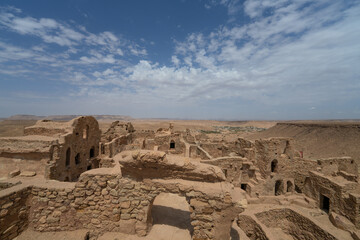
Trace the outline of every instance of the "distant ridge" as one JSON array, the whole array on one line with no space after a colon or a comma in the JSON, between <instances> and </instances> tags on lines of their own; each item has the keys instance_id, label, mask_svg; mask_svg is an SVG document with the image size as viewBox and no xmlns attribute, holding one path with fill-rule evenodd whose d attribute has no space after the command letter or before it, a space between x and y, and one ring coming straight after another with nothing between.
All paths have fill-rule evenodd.
<instances>
[{"instance_id":1,"label":"distant ridge","mask_svg":"<svg viewBox=\"0 0 360 240\"><path fill-rule=\"evenodd\" d=\"M7 118L2 118L5 120L40 120L45 118L45 116L28 115L22 114L24 115L14 115Z\"/></svg>"},{"instance_id":2,"label":"distant ridge","mask_svg":"<svg viewBox=\"0 0 360 240\"><path fill-rule=\"evenodd\" d=\"M37 120L46 119L56 121L68 121L79 116L84 116L82 115L54 115L46 116L26 115L14 115L7 118L2 119L5 120ZM118 120L123 121L128 121L133 119L132 117L123 115L90 115L96 118L98 120L110 120L114 121Z\"/></svg>"}]
</instances>

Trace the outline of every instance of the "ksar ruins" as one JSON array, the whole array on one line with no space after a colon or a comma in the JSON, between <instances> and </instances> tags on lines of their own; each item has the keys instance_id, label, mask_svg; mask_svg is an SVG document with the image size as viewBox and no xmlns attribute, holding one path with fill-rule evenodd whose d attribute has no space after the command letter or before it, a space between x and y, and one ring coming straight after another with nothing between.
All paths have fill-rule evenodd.
<instances>
[{"instance_id":1,"label":"ksar ruins","mask_svg":"<svg viewBox=\"0 0 360 240\"><path fill-rule=\"evenodd\" d=\"M176 124L170 123L169 127L156 130L138 129L130 122L115 121L102 131L97 120L90 116L81 116L67 122L40 120L34 125L25 128L22 136L0 137L0 239L29 239L27 233L38 234L57 233L72 239L118 239L110 236L128 236L119 239L159 239L151 237L155 218L165 224L171 220L161 216L154 217L156 209L162 208L176 216L189 214L189 227L185 227L191 239L198 240L212 239L217 240L229 239L266 240L360 240L360 211L359 156L341 155L317 158L307 153L311 147L320 148L331 139L312 144L308 149L302 148L297 140L289 137L245 138L227 139L228 128L217 128L223 131L218 137L209 137L212 133L196 129L176 130ZM183 198L189 209L183 210L155 206L155 200L162 196ZM279 123L263 133L271 132L273 128L326 128L326 125L299 123ZM337 129L360 129L360 124L337 125ZM175 235L167 238L176 239ZM352 147L359 149L359 145Z\"/></svg>"}]
</instances>

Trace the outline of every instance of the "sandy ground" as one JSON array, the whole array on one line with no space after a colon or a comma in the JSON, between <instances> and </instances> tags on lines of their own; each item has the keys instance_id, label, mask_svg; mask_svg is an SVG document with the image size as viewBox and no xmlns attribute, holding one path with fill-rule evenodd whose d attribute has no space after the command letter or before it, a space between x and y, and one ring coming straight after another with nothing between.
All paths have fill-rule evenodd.
<instances>
[{"instance_id":1,"label":"sandy ground","mask_svg":"<svg viewBox=\"0 0 360 240\"><path fill-rule=\"evenodd\" d=\"M22 136L25 127L34 125L37 122L34 120L2 120L4 121L0 121L0 137L17 136Z\"/></svg>"}]
</instances>

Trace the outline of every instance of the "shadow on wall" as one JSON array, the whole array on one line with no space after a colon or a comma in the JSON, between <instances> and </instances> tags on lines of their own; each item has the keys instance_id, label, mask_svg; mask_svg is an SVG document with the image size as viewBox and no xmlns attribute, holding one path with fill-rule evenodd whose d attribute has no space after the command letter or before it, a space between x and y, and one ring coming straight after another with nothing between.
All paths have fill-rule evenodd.
<instances>
[{"instance_id":1,"label":"shadow on wall","mask_svg":"<svg viewBox=\"0 0 360 240\"><path fill-rule=\"evenodd\" d=\"M240 240L240 235L239 237L238 231L236 231L232 226L230 234L231 238L231 240Z\"/></svg>"},{"instance_id":2,"label":"shadow on wall","mask_svg":"<svg viewBox=\"0 0 360 240\"><path fill-rule=\"evenodd\" d=\"M177 227L181 229L185 229L189 230L189 231L192 236L193 232L193 226L191 225L190 212L179 209L177 209L170 207L158 205L154 205L151 212L153 219L153 225L158 224L170 225L171 226Z\"/></svg>"}]
</instances>

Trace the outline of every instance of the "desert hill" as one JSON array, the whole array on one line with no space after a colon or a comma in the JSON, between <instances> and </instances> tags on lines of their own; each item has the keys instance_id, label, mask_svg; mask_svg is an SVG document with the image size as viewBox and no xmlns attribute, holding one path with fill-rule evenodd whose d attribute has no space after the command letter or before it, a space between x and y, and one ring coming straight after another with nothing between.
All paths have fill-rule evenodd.
<instances>
[{"instance_id":1,"label":"desert hill","mask_svg":"<svg viewBox=\"0 0 360 240\"><path fill-rule=\"evenodd\" d=\"M322 158L344 156L349 156L359 160L360 152L360 122L347 122L325 121L307 121L305 122L284 122L278 123L274 126L262 132L255 133L247 137L247 139L253 140L261 138L280 137L290 137L296 140L296 149L304 152L304 157L311 158Z\"/></svg>"}]
</instances>

